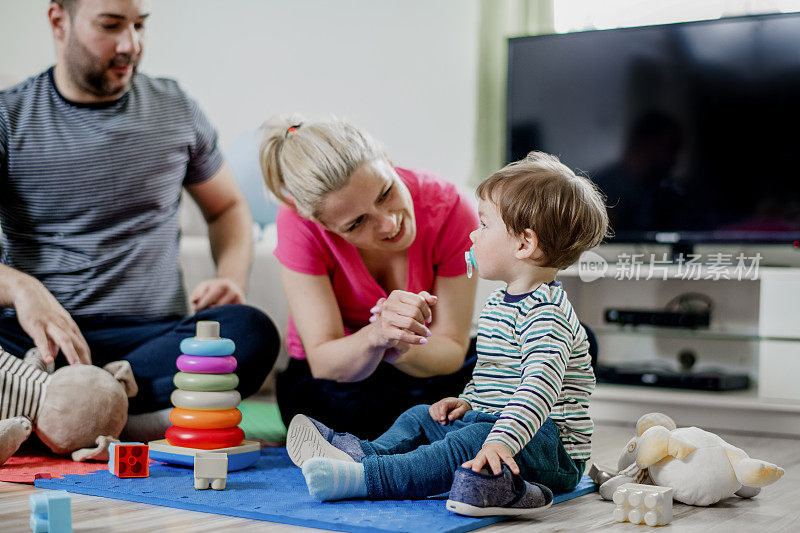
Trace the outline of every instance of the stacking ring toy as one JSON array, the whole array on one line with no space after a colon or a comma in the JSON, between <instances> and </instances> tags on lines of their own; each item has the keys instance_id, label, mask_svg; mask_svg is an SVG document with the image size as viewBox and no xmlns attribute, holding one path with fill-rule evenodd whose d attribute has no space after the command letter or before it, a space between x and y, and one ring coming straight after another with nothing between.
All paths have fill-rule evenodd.
<instances>
[{"instance_id":1,"label":"stacking ring toy","mask_svg":"<svg viewBox=\"0 0 800 533\"><path fill-rule=\"evenodd\" d=\"M242 414L238 409L214 410L193 410L181 408L173 408L169 417L172 424L183 428L200 429L220 429L238 426L242 419Z\"/></svg>"},{"instance_id":2,"label":"stacking ring toy","mask_svg":"<svg viewBox=\"0 0 800 533\"><path fill-rule=\"evenodd\" d=\"M194 391L225 391L235 389L239 383L239 379L237 375L232 373L218 374L206 374L179 372L174 375L173 381L176 387L183 390Z\"/></svg>"},{"instance_id":3,"label":"stacking ring toy","mask_svg":"<svg viewBox=\"0 0 800 533\"><path fill-rule=\"evenodd\" d=\"M241 401L241 396L239 392L235 390L207 392L189 391L177 389L171 394L171 401L174 406L189 409L228 409L235 408Z\"/></svg>"},{"instance_id":4,"label":"stacking ring toy","mask_svg":"<svg viewBox=\"0 0 800 533\"><path fill-rule=\"evenodd\" d=\"M237 427L222 429L193 429L174 426L172 426L166 430L165 437L169 445L200 449L213 449L226 448L240 445L244 439L244 433L241 428Z\"/></svg>"},{"instance_id":5,"label":"stacking ring toy","mask_svg":"<svg viewBox=\"0 0 800 533\"><path fill-rule=\"evenodd\" d=\"M215 339L200 339L193 337L182 340L180 344L180 350L185 354L207 356L228 356L234 353L235 349L235 343L230 339L223 338Z\"/></svg>"},{"instance_id":6,"label":"stacking ring toy","mask_svg":"<svg viewBox=\"0 0 800 533\"><path fill-rule=\"evenodd\" d=\"M215 356L217 357L185 355L178 356L177 365L178 369L185 372L214 374L229 373L234 371L237 366L237 359L233 356Z\"/></svg>"}]
</instances>

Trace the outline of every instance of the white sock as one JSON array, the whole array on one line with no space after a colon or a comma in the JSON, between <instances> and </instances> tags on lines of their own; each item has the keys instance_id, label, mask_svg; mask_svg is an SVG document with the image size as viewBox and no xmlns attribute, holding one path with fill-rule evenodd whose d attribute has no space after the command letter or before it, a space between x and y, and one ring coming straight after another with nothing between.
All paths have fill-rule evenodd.
<instances>
[{"instance_id":1,"label":"white sock","mask_svg":"<svg viewBox=\"0 0 800 533\"><path fill-rule=\"evenodd\" d=\"M366 498L367 492L363 464L354 462L315 457L308 460L303 464L302 469L311 496L321 501L351 498Z\"/></svg>"}]
</instances>

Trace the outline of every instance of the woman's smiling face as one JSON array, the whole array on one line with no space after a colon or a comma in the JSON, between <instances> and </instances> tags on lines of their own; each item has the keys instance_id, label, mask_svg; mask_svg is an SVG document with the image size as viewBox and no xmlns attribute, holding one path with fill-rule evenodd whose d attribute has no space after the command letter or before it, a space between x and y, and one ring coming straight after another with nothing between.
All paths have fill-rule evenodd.
<instances>
[{"instance_id":1,"label":"woman's smiling face","mask_svg":"<svg viewBox=\"0 0 800 533\"><path fill-rule=\"evenodd\" d=\"M407 188L389 162L385 158L362 164L352 173L348 183L342 189L326 194L318 210L317 220L328 230L340 236L357 248L363 250L383 250L388 252L403 251L409 247L416 237L416 226L412 199Z\"/></svg>"}]
</instances>

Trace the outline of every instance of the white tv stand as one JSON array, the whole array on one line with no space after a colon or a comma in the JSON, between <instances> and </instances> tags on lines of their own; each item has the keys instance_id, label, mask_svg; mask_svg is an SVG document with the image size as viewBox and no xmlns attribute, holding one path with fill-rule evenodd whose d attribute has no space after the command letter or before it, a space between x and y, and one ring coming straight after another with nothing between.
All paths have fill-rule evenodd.
<instances>
[{"instance_id":1,"label":"white tv stand","mask_svg":"<svg viewBox=\"0 0 800 533\"><path fill-rule=\"evenodd\" d=\"M617 279L621 266L610 264L604 276L593 281L582 281L577 266L561 271L558 276L582 322L590 326L598 338L600 363L613 364L657 361L678 368L677 353L685 349L691 350L698 356L694 370L710 369L746 373L752 378L750 390L723 392L599 383L591 399L591 413L594 420L632 425L645 412L660 411L672 416L679 425L735 432L762 433L800 437L800 267L760 267L754 279L702 279L713 273L705 266L698 279L684 279L676 266L669 267L652 279ZM709 328L693 330L644 326L632 327L605 323L604 312L608 307L661 309L676 295L697 291L710 297L714 304ZM479 280L476 316L489 293L502 284Z\"/></svg>"},{"instance_id":2,"label":"white tv stand","mask_svg":"<svg viewBox=\"0 0 800 533\"><path fill-rule=\"evenodd\" d=\"M592 416L597 420L632 423L642 414L652 411L662 411L672 416L682 426L694 425L720 430L754 432L800 436L800 273L800 268L780 267L761 267L745 279L713 279L717 274L705 265L689 279L677 266L664 267L651 279L629 279L629 266L612 264L601 278L591 281L583 281L576 266L561 272L559 276L581 320L592 328L598 339L599 361L606 364L657 361L677 367L677 353L687 348L697 354L696 370L714 368L749 373L752 384L750 390L730 392L700 391L641 386L599 384L592 398ZM641 326L635 327L604 323L604 310L610 307L660 309L675 296L688 292L697 292L709 296L714 302L710 328L694 330Z\"/></svg>"}]
</instances>

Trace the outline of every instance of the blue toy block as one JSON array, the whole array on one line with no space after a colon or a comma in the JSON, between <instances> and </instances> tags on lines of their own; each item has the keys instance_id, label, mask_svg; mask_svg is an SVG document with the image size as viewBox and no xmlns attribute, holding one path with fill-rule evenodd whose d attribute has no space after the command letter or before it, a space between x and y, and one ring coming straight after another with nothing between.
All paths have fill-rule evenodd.
<instances>
[{"instance_id":1,"label":"blue toy block","mask_svg":"<svg viewBox=\"0 0 800 533\"><path fill-rule=\"evenodd\" d=\"M30 527L34 533L72 533L71 498L66 490L42 492L31 494L29 498L30 507L32 514L30 518Z\"/></svg>"}]
</instances>

